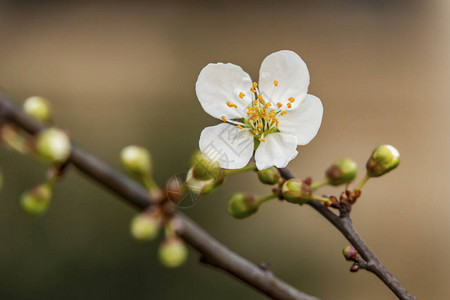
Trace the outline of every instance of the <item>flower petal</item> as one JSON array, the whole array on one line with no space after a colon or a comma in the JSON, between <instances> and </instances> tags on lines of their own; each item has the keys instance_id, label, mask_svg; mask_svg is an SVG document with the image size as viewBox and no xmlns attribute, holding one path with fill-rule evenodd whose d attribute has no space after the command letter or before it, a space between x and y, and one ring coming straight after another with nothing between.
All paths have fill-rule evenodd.
<instances>
[{"instance_id":1,"label":"flower petal","mask_svg":"<svg viewBox=\"0 0 450 300\"><path fill-rule=\"evenodd\" d=\"M297 139L298 145L304 145L310 142L315 136L320 128L323 112L323 107L319 98L308 94L296 109L288 111L285 115L280 117L278 129L283 133L294 135Z\"/></svg>"},{"instance_id":2,"label":"flower petal","mask_svg":"<svg viewBox=\"0 0 450 300\"><path fill-rule=\"evenodd\" d=\"M278 102L282 103L284 108L286 108L286 104L289 103L289 98L294 98L295 100L291 105L293 109L297 107L307 93L310 79L307 67L303 60L295 52L287 50L283 50L271 54L265 58L261 65L260 72L259 85L260 91L264 99L271 101L274 105ZM277 86L273 83L277 81Z\"/></svg>"},{"instance_id":3,"label":"flower petal","mask_svg":"<svg viewBox=\"0 0 450 300\"><path fill-rule=\"evenodd\" d=\"M238 66L230 63L225 64L221 63L209 64L203 68L198 77L196 84L196 90L197 96L204 110L210 115L221 120L222 115L229 119L236 119L245 117L246 108L254 98L253 94L250 90L252 83L250 76ZM231 104L235 104L237 108L227 106L227 101ZM239 98L240 92L246 96Z\"/></svg>"},{"instance_id":4,"label":"flower petal","mask_svg":"<svg viewBox=\"0 0 450 300\"><path fill-rule=\"evenodd\" d=\"M227 123L223 123L218 125L207 127L202 131L199 142L199 147L201 151L212 159L218 159L221 168L230 169L237 169L246 166L253 153L254 143L253 137L248 130L241 130L234 126Z\"/></svg>"},{"instance_id":5,"label":"flower petal","mask_svg":"<svg viewBox=\"0 0 450 300\"><path fill-rule=\"evenodd\" d=\"M263 170L273 166L280 168L286 167L289 162L297 156L298 152L296 149L297 145L297 140L295 136L287 134L281 133L273 133L265 136L265 142L261 142L256 151L255 156L256 165L259 170Z\"/></svg>"}]
</instances>

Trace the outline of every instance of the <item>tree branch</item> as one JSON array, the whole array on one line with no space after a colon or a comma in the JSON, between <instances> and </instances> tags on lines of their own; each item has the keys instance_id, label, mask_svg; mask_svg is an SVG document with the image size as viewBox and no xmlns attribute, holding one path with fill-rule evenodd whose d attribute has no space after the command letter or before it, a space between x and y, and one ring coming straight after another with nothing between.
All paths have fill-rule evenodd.
<instances>
[{"instance_id":1,"label":"tree branch","mask_svg":"<svg viewBox=\"0 0 450 300\"><path fill-rule=\"evenodd\" d=\"M358 234L355 229L349 216L341 217L334 213L321 202L313 200L306 203L311 206L339 230L358 252L361 257L365 260L366 264L364 268L365 269L375 274L380 279L392 290L399 299L406 300L412 300L416 299L413 295L409 294L403 286L399 282L384 266L377 258L360 236ZM283 178L288 179L296 178L287 168L280 168L279 170Z\"/></svg>"},{"instance_id":2,"label":"tree branch","mask_svg":"<svg viewBox=\"0 0 450 300\"><path fill-rule=\"evenodd\" d=\"M180 236L202 255L202 261L223 270L238 279L245 282L259 291L274 299L318 300L319 299L301 292L274 276L271 272L257 266L225 247L185 215L177 213L178 217L183 221L184 225ZM128 177L114 170L108 165L91 154L77 146L73 145L70 162L83 173L123 199L126 203L139 210L145 209L152 205L153 201L146 190ZM12 104L4 95L0 94L0 122L5 121L12 123L33 135L44 129L43 125L30 118L19 109L15 108Z\"/></svg>"}]
</instances>

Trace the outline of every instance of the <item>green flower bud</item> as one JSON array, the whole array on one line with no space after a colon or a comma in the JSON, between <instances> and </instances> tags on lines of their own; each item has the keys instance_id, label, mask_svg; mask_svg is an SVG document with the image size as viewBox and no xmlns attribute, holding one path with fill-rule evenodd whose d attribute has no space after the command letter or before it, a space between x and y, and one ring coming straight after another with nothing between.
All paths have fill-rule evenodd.
<instances>
[{"instance_id":1,"label":"green flower bud","mask_svg":"<svg viewBox=\"0 0 450 300\"><path fill-rule=\"evenodd\" d=\"M150 176L151 172L151 165L152 165L150 152L146 149L142 147L132 145L126 147L121 151L120 156L121 161L122 165L128 174L139 179L141 179Z\"/></svg>"},{"instance_id":2,"label":"green flower bud","mask_svg":"<svg viewBox=\"0 0 450 300\"><path fill-rule=\"evenodd\" d=\"M259 180L263 183L266 184L273 185L278 183L281 177L279 172L277 168L276 167L272 167L264 170L261 170L257 172Z\"/></svg>"},{"instance_id":3,"label":"green flower bud","mask_svg":"<svg viewBox=\"0 0 450 300\"><path fill-rule=\"evenodd\" d=\"M160 246L158 250L159 258L162 264L167 267L172 268L178 267L182 265L186 261L188 254L188 250L184 243L180 238L176 237L172 237L165 240Z\"/></svg>"},{"instance_id":4,"label":"green flower bud","mask_svg":"<svg viewBox=\"0 0 450 300\"><path fill-rule=\"evenodd\" d=\"M32 215L40 215L45 212L49 205L51 200L52 194L51 186L47 184L43 184L35 187L29 191L22 194L20 202L22 207L24 211Z\"/></svg>"},{"instance_id":5,"label":"green flower bud","mask_svg":"<svg viewBox=\"0 0 450 300\"><path fill-rule=\"evenodd\" d=\"M232 196L228 203L228 211L231 216L238 219L242 219L248 217L257 212L259 207L256 196L254 195L241 193L237 193Z\"/></svg>"},{"instance_id":6,"label":"green flower bud","mask_svg":"<svg viewBox=\"0 0 450 300\"><path fill-rule=\"evenodd\" d=\"M186 179L186 185L189 190L194 193L198 195L205 195L209 194L213 192L220 186L221 186L224 181L224 177L220 177L215 179L201 180L198 179L193 176L193 169L191 168L188 173Z\"/></svg>"},{"instance_id":7,"label":"green flower bud","mask_svg":"<svg viewBox=\"0 0 450 300\"><path fill-rule=\"evenodd\" d=\"M356 260L358 252L357 252L355 248L351 246L347 246L342 250L343 256L344 256L346 260L352 261Z\"/></svg>"},{"instance_id":8,"label":"green flower bud","mask_svg":"<svg viewBox=\"0 0 450 300\"><path fill-rule=\"evenodd\" d=\"M283 184L282 189L283 198L289 202L302 204L308 201L311 194L311 190L309 186L302 181L298 179L289 179Z\"/></svg>"},{"instance_id":9,"label":"green flower bud","mask_svg":"<svg viewBox=\"0 0 450 300\"><path fill-rule=\"evenodd\" d=\"M218 162L212 159L206 155L199 151L197 151L193 156L191 160L191 164L193 172L194 177L199 180L204 180L213 179L218 177L220 172L220 168Z\"/></svg>"},{"instance_id":10,"label":"green flower bud","mask_svg":"<svg viewBox=\"0 0 450 300\"><path fill-rule=\"evenodd\" d=\"M50 102L46 99L41 97L35 96L34 96L25 100L24 104L23 105L24 112L28 115L40 121L41 121L45 122L50 120L51 118L51 107Z\"/></svg>"},{"instance_id":11,"label":"green flower bud","mask_svg":"<svg viewBox=\"0 0 450 300\"><path fill-rule=\"evenodd\" d=\"M394 147L390 145L382 145L375 148L366 164L367 174L370 177L378 177L396 168L399 164L400 160L399 161L400 156L399 151Z\"/></svg>"},{"instance_id":12,"label":"green flower bud","mask_svg":"<svg viewBox=\"0 0 450 300\"><path fill-rule=\"evenodd\" d=\"M67 134L63 131L59 129L55 128L50 128L40 132L38 136L36 141L35 148L37 154L40 158L46 162L54 164L58 163L62 163L68 160L70 156L71 152L71 143L69 138Z\"/></svg>"},{"instance_id":13,"label":"green flower bud","mask_svg":"<svg viewBox=\"0 0 450 300\"><path fill-rule=\"evenodd\" d=\"M328 180L330 185L336 186L348 183L353 180L356 176L357 168L357 164L351 159L347 158L343 158L336 161L333 165L328 168L326 172L326 176Z\"/></svg>"},{"instance_id":14,"label":"green flower bud","mask_svg":"<svg viewBox=\"0 0 450 300\"><path fill-rule=\"evenodd\" d=\"M161 223L161 219L157 216L153 214L144 213L140 213L132 219L130 229L130 231L133 237L138 240L152 240L156 238L158 234L160 227Z\"/></svg>"}]
</instances>

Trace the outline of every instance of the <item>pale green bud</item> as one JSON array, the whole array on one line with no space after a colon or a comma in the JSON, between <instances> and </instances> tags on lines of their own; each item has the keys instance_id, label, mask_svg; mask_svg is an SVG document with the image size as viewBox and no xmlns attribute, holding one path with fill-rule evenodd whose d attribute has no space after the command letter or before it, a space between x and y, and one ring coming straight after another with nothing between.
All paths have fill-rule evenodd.
<instances>
[{"instance_id":1,"label":"pale green bud","mask_svg":"<svg viewBox=\"0 0 450 300\"><path fill-rule=\"evenodd\" d=\"M46 162L54 164L58 163L62 163L68 160L70 156L71 152L71 143L69 138L67 134L63 131L59 129L55 128L50 128L42 131L39 134L36 141L35 148L37 154L40 158Z\"/></svg>"},{"instance_id":2,"label":"pale green bud","mask_svg":"<svg viewBox=\"0 0 450 300\"><path fill-rule=\"evenodd\" d=\"M257 172L259 180L263 183L266 184L273 185L278 183L281 177L279 172L277 168L276 167L272 167L264 170L261 170Z\"/></svg>"},{"instance_id":3,"label":"pale green bud","mask_svg":"<svg viewBox=\"0 0 450 300\"><path fill-rule=\"evenodd\" d=\"M193 169L191 168L188 173L186 179L186 185L189 190L194 193L198 195L204 195L209 194L213 192L223 183L224 179L220 177L216 179L200 180L194 177L193 174Z\"/></svg>"},{"instance_id":4,"label":"pale green bud","mask_svg":"<svg viewBox=\"0 0 450 300\"><path fill-rule=\"evenodd\" d=\"M351 159L347 158L343 158L336 161L333 165L328 168L326 172L326 176L330 185L336 186L348 183L352 181L356 177L357 169L357 164Z\"/></svg>"},{"instance_id":5,"label":"pale green bud","mask_svg":"<svg viewBox=\"0 0 450 300\"><path fill-rule=\"evenodd\" d=\"M26 99L23 105L24 112L28 115L40 121L41 121L45 122L50 120L51 118L51 106L49 101L42 97L34 96L27 99Z\"/></svg>"},{"instance_id":6,"label":"pale green bud","mask_svg":"<svg viewBox=\"0 0 450 300\"><path fill-rule=\"evenodd\" d=\"M40 215L46 211L50 203L52 195L52 191L50 185L46 184L42 184L37 186L30 190L22 194L20 202L22 207L24 211L32 215Z\"/></svg>"},{"instance_id":7,"label":"pale green bud","mask_svg":"<svg viewBox=\"0 0 450 300\"><path fill-rule=\"evenodd\" d=\"M130 231L133 237L138 240L152 240L156 238L158 234L161 224L161 218L153 214L144 213L140 213L133 218L131 222Z\"/></svg>"},{"instance_id":8,"label":"pale green bud","mask_svg":"<svg viewBox=\"0 0 450 300\"><path fill-rule=\"evenodd\" d=\"M283 184L282 188L282 192L283 198L289 202L294 203L298 203L302 204L309 200L311 193L310 187L302 181L298 179L289 179Z\"/></svg>"},{"instance_id":9,"label":"pale green bud","mask_svg":"<svg viewBox=\"0 0 450 300\"><path fill-rule=\"evenodd\" d=\"M220 172L220 168L217 160L211 158L199 151L197 151L193 156L191 160L191 164L193 172L194 177L199 180L205 180L217 178Z\"/></svg>"},{"instance_id":10,"label":"pale green bud","mask_svg":"<svg viewBox=\"0 0 450 300\"><path fill-rule=\"evenodd\" d=\"M400 161L400 155L398 150L394 147L390 145L382 145L375 148L366 164L367 174L370 177L378 177L389 172L394 169L399 165Z\"/></svg>"},{"instance_id":11,"label":"pale green bud","mask_svg":"<svg viewBox=\"0 0 450 300\"><path fill-rule=\"evenodd\" d=\"M188 250L184 243L180 238L176 237L171 237L162 242L159 248L158 252L159 258L162 264L167 267L172 268L178 267L182 265L187 259L188 255Z\"/></svg>"},{"instance_id":12,"label":"pale green bud","mask_svg":"<svg viewBox=\"0 0 450 300\"><path fill-rule=\"evenodd\" d=\"M242 219L248 217L257 212L259 207L256 196L254 195L241 193L237 193L232 196L228 203L228 211L231 216L238 219Z\"/></svg>"},{"instance_id":13,"label":"pale green bud","mask_svg":"<svg viewBox=\"0 0 450 300\"><path fill-rule=\"evenodd\" d=\"M151 172L151 164L152 166L151 156L150 152L146 149L142 147L132 145L126 147L121 151L120 155L121 163L124 168L130 175L140 179L150 176Z\"/></svg>"}]
</instances>

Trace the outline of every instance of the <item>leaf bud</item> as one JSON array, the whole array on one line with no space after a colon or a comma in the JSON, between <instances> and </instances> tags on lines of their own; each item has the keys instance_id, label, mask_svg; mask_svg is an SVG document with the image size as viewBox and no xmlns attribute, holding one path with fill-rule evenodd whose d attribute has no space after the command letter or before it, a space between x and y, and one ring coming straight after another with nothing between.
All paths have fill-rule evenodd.
<instances>
[{"instance_id":1,"label":"leaf bud","mask_svg":"<svg viewBox=\"0 0 450 300\"><path fill-rule=\"evenodd\" d=\"M242 193L237 193L232 196L228 203L228 211L231 216L238 219L242 219L248 217L257 212L259 205L257 199L255 195Z\"/></svg>"},{"instance_id":2,"label":"leaf bud","mask_svg":"<svg viewBox=\"0 0 450 300\"><path fill-rule=\"evenodd\" d=\"M390 145L381 145L375 148L366 164L367 174L370 177L378 177L389 172L394 169L399 165L400 161L400 155L398 150L394 147Z\"/></svg>"},{"instance_id":3,"label":"leaf bud","mask_svg":"<svg viewBox=\"0 0 450 300\"><path fill-rule=\"evenodd\" d=\"M326 176L330 185L336 186L348 183L352 181L356 176L357 168L357 164L351 159L347 158L343 158L338 160L332 165L328 168L326 172Z\"/></svg>"},{"instance_id":4,"label":"leaf bud","mask_svg":"<svg viewBox=\"0 0 450 300\"><path fill-rule=\"evenodd\" d=\"M346 246L342 251L343 255L345 259L351 261L355 261L357 257L358 252L357 252L355 248L351 246Z\"/></svg>"}]
</instances>

